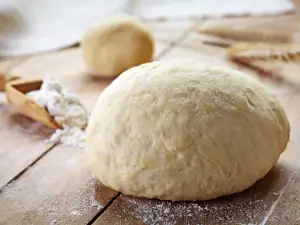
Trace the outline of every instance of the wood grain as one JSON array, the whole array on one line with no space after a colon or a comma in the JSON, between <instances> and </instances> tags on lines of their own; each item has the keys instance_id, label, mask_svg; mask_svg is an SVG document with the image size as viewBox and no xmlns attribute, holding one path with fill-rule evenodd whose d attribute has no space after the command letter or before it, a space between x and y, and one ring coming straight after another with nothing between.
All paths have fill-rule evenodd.
<instances>
[{"instance_id":1,"label":"wood grain","mask_svg":"<svg viewBox=\"0 0 300 225\"><path fill-rule=\"evenodd\" d=\"M178 20L180 21L147 21L146 24L152 32L155 40L158 41L170 43L176 43L186 34L193 30L194 27L197 23L198 22L186 20L188 21L182 21Z\"/></svg>"},{"instance_id":2,"label":"wood grain","mask_svg":"<svg viewBox=\"0 0 300 225\"><path fill-rule=\"evenodd\" d=\"M1 139L0 156L0 188L2 187L21 172L21 171L25 169L41 155L48 150L44 141L54 130L50 129L39 123L34 122L20 115L11 112L4 103L0 108L0 135Z\"/></svg>"},{"instance_id":3,"label":"wood grain","mask_svg":"<svg viewBox=\"0 0 300 225\"><path fill-rule=\"evenodd\" d=\"M115 200L113 204L102 214L94 224L104 224L104 221L109 221L113 224L128 224L128 218L130 218L130 224L138 224L142 223L147 224L226 224L258 224L263 220L271 206L278 199L280 191L286 184L292 174L292 172L278 165L262 180L251 188L241 193L225 197L210 201L198 202L176 202L153 200L141 199L123 195Z\"/></svg>"},{"instance_id":4,"label":"wood grain","mask_svg":"<svg viewBox=\"0 0 300 225\"><path fill-rule=\"evenodd\" d=\"M269 219L266 224L269 225L288 224L295 225L299 225L300 223L300 205L298 204L300 201L300 188L299 190L300 182L300 171L298 171L293 177L292 179L286 187L285 190L280 197L278 202Z\"/></svg>"},{"instance_id":5,"label":"wood grain","mask_svg":"<svg viewBox=\"0 0 300 225\"><path fill-rule=\"evenodd\" d=\"M16 181L3 189L0 195L0 224L71 224L85 224L118 193L108 188L103 187L94 179L86 168L84 155L84 151L59 146L46 155L33 167L29 168L27 172Z\"/></svg>"}]
</instances>

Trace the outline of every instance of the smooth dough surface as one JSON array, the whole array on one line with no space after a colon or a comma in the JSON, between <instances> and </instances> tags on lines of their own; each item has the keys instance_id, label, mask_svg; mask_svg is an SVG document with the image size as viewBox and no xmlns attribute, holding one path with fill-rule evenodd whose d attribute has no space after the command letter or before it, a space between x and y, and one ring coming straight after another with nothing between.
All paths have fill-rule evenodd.
<instances>
[{"instance_id":1,"label":"smooth dough surface","mask_svg":"<svg viewBox=\"0 0 300 225\"><path fill-rule=\"evenodd\" d=\"M100 23L94 25L88 28L82 39L81 46L83 54L83 57L86 63L95 73L95 75L111 77L115 76L132 67L148 62L152 61L154 50L154 43L150 33L143 23L138 20L128 16L119 16L115 17L110 17L104 20Z\"/></svg>"},{"instance_id":2,"label":"smooth dough surface","mask_svg":"<svg viewBox=\"0 0 300 225\"><path fill-rule=\"evenodd\" d=\"M207 200L241 191L251 186L258 180L264 177L277 162L280 155L285 148L289 139L290 128L288 120L282 107L274 95L264 86L254 79L244 74L228 68L208 68L202 67L200 62L188 60L171 60L149 63L133 68L125 72L106 88L99 98L92 112L87 131L87 143L86 150L91 170L100 180L104 184L125 194L142 197L169 200Z\"/></svg>"}]
</instances>

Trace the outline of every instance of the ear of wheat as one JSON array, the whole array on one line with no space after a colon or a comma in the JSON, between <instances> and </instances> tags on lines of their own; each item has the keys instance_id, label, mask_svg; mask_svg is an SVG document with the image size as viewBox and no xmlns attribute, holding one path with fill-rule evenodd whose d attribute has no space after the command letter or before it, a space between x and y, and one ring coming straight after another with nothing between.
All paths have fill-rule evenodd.
<instances>
[{"instance_id":1,"label":"ear of wheat","mask_svg":"<svg viewBox=\"0 0 300 225\"><path fill-rule=\"evenodd\" d=\"M256 44L235 44L231 46L227 49L227 56L232 59L255 60L276 60L288 62L291 61L296 61L300 62L300 45L285 44L277 45L265 44L260 43Z\"/></svg>"},{"instance_id":2,"label":"ear of wheat","mask_svg":"<svg viewBox=\"0 0 300 225\"><path fill-rule=\"evenodd\" d=\"M200 33L211 35L218 37L234 40L238 41L255 42L279 43L289 43L293 41L293 37L291 34L275 32L276 31L267 31L242 28L219 27L204 27L199 30Z\"/></svg>"}]
</instances>

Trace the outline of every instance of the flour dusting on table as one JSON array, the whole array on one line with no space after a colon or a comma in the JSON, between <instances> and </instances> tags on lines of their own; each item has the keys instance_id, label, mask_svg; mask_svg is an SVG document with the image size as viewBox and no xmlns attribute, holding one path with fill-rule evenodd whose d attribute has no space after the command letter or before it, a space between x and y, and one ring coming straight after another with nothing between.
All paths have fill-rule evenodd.
<instances>
[{"instance_id":1,"label":"flour dusting on table","mask_svg":"<svg viewBox=\"0 0 300 225\"><path fill-rule=\"evenodd\" d=\"M127 214L148 225L157 225L164 224L168 225L183 224L220 224L263 225L262 221L266 212L274 202L278 199L278 195L273 194L273 192L267 192L263 188L256 192L247 191L242 194L236 194L235 197L230 196L222 198L218 200L191 202L178 202L154 200L144 199L121 195L118 207L122 208L123 213ZM266 199L268 199L268 204L265 204ZM122 216L125 214L119 214Z\"/></svg>"},{"instance_id":2,"label":"flour dusting on table","mask_svg":"<svg viewBox=\"0 0 300 225\"><path fill-rule=\"evenodd\" d=\"M28 97L39 105L45 108L54 119L63 129L57 129L53 135L46 141L49 143L56 143L60 142L64 145L72 147L83 148L84 146L85 134L83 130L85 128L87 121L87 114L84 108L80 102L76 94L70 92L65 89L56 81L52 79L45 79L40 89L40 90L28 92L27 95Z\"/></svg>"}]
</instances>

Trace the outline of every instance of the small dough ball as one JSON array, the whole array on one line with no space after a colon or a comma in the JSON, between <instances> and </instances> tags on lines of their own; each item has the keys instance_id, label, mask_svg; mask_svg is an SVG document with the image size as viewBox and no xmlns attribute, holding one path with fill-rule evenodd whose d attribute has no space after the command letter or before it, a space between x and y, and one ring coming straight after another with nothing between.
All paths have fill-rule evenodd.
<instances>
[{"instance_id":1,"label":"small dough ball","mask_svg":"<svg viewBox=\"0 0 300 225\"><path fill-rule=\"evenodd\" d=\"M107 77L115 76L132 67L148 62L152 61L154 49L154 43L151 35L143 23L129 16L122 16L120 17L114 17L106 19L100 23L89 28L86 32L82 40L82 46L83 56L86 63L98 76L109 76Z\"/></svg>"},{"instance_id":2,"label":"small dough ball","mask_svg":"<svg viewBox=\"0 0 300 225\"><path fill-rule=\"evenodd\" d=\"M254 79L244 74L231 69L221 68L203 68L198 61L171 60L149 63L133 68L125 72L119 77L101 94L91 115L87 131L87 153L92 171L105 185L129 195L167 200L207 200L242 191L252 185L258 180L264 177L277 162L278 158L285 148L289 139L290 127L284 111L276 97L264 86Z\"/></svg>"}]
</instances>

